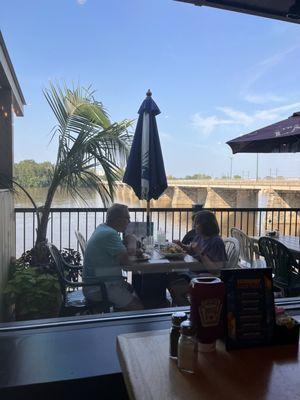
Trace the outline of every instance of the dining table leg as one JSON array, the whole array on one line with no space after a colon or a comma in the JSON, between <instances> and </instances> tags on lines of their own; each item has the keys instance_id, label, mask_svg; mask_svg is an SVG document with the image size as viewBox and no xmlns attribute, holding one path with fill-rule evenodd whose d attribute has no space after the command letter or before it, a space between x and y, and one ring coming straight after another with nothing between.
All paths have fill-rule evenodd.
<instances>
[{"instance_id":1,"label":"dining table leg","mask_svg":"<svg viewBox=\"0 0 300 400\"><path fill-rule=\"evenodd\" d=\"M167 273L152 273L150 274L133 274L132 280L132 284L136 293L137 293L145 308L162 308L170 306L170 304L166 297L167 281Z\"/></svg>"}]
</instances>

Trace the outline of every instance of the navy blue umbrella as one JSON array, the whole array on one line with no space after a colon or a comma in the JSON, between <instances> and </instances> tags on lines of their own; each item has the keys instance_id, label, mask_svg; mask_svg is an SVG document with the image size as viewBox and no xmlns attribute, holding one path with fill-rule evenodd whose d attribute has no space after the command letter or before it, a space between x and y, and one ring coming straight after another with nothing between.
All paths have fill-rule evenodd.
<instances>
[{"instance_id":1,"label":"navy blue umbrella","mask_svg":"<svg viewBox=\"0 0 300 400\"><path fill-rule=\"evenodd\" d=\"M150 224L150 199L158 199L167 187L167 182L161 148L155 116L161 112L152 98L152 92L148 90L146 99L143 102L138 112L139 116L126 168L123 179L123 182L131 186L139 199L143 200L147 200L147 233L149 236Z\"/></svg>"},{"instance_id":2,"label":"navy blue umbrella","mask_svg":"<svg viewBox=\"0 0 300 400\"><path fill-rule=\"evenodd\" d=\"M231 147L233 153L283 153L300 152L300 112L296 112L290 117L284 120L231 140L226 143Z\"/></svg>"}]
</instances>

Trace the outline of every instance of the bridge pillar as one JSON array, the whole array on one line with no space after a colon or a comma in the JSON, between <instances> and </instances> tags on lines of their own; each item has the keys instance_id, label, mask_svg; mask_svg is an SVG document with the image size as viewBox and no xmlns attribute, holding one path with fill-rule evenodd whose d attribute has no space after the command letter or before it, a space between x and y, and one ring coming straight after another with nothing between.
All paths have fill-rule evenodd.
<instances>
[{"instance_id":1,"label":"bridge pillar","mask_svg":"<svg viewBox=\"0 0 300 400\"><path fill-rule=\"evenodd\" d=\"M193 202L194 203L192 199L180 188L176 186L175 188L174 186L174 192L172 200L172 207L187 207L192 206Z\"/></svg>"},{"instance_id":2,"label":"bridge pillar","mask_svg":"<svg viewBox=\"0 0 300 400\"><path fill-rule=\"evenodd\" d=\"M273 208L299 208L300 204L300 190L288 190L270 189L268 192L268 207Z\"/></svg>"},{"instance_id":3,"label":"bridge pillar","mask_svg":"<svg viewBox=\"0 0 300 400\"><path fill-rule=\"evenodd\" d=\"M159 198L158 200L152 200L151 203L151 207L167 207L167 208L172 206L172 202L174 194L174 188L172 187L168 187Z\"/></svg>"},{"instance_id":4,"label":"bridge pillar","mask_svg":"<svg viewBox=\"0 0 300 400\"><path fill-rule=\"evenodd\" d=\"M258 199L259 189L237 189L236 207L239 208L243 207L248 208L257 208L258 206Z\"/></svg>"},{"instance_id":5,"label":"bridge pillar","mask_svg":"<svg viewBox=\"0 0 300 400\"><path fill-rule=\"evenodd\" d=\"M206 201L205 204L205 208L224 208L233 207L228 203L231 203L227 195L225 199L225 190L218 188L208 188ZM227 188L226 193L228 196L228 190Z\"/></svg>"},{"instance_id":6,"label":"bridge pillar","mask_svg":"<svg viewBox=\"0 0 300 400\"><path fill-rule=\"evenodd\" d=\"M257 207L258 205L258 189L246 189L224 188L220 188L214 187L208 189L208 193L205 205L205 207L210 208L233 208L246 207L244 208Z\"/></svg>"},{"instance_id":7,"label":"bridge pillar","mask_svg":"<svg viewBox=\"0 0 300 400\"><path fill-rule=\"evenodd\" d=\"M189 207L193 205L194 204L204 204L206 200L207 194L207 188L188 187L188 186L182 187L184 186L175 186L174 188L174 192L172 202L172 207Z\"/></svg>"},{"instance_id":8,"label":"bridge pillar","mask_svg":"<svg viewBox=\"0 0 300 400\"><path fill-rule=\"evenodd\" d=\"M270 189L264 192L267 196L267 207L272 208L282 208L287 209L287 212L267 212L266 219L266 230L278 229L280 232L280 234L300 235L299 216L296 212L288 211L289 208L299 208L300 204L300 190L292 190ZM287 231L287 226L289 227Z\"/></svg>"}]
</instances>

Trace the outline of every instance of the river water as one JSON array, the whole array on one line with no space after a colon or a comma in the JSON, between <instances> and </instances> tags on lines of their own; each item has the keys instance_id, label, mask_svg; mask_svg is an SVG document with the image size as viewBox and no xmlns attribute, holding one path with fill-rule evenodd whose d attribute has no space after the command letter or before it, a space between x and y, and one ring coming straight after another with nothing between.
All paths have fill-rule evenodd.
<instances>
[{"instance_id":1,"label":"river water","mask_svg":"<svg viewBox=\"0 0 300 400\"><path fill-rule=\"evenodd\" d=\"M92 194L86 190L81 191L84 201L79 196L75 199L68 195L62 191L57 191L52 204L52 207L64 208L81 207L83 208L88 207L94 208L95 207L102 208L103 204L100 197L96 192ZM118 192L117 189L115 197L115 202L119 202L128 205L128 207L146 207L146 202L140 200L133 194L124 199L123 191ZM47 192L47 188L31 188L27 189L38 206L42 205L45 200ZM22 191L15 196L15 207L33 207L27 196ZM155 202L155 207L171 207L171 200L167 200L165 196ZM182 204L181 207L190 207L186 204Z\"/></svg>"},{"instance_id":2,"label":"river water","mask_svg":"<svg viewBox=\"0 0 300 400\"><path fill-rule=\"evenodd\" d=\"M89 213L88 215L84 212L77 214L71 214L67 213L53 214L48 227L48 238L59 247L70 247L77 248L77 242L74 234L75 230L80 230L85 237L89 237L95 228L95 226L104 221L105 216L101 213ZM104 207L100 197L97 193L91 193L86 190L82 190L82 196L84 200L79 197L73 198L62 191L57 191L54 199L52 203L52 208L99 208ZM31 248L34 242L36 222L32 219L32 214L16 214L16 236L17 256L21 255L23 251ZM132 194L124 199L124 193L116 191L115 201L132 207L145 208L147 202L141 201ZM28 191L38 206L43 205L46 197L47 192L47 188L30 188ZM26 195L22 191L15 196L15 208L32 208L32 204ZM163 224L168 232L173 229L179 230L177 218L173 219L169 213L164 215L165 221L161 218L161 227ZM155 207L171 207L171 202L164 198L155 202ZM135 213L130 219L140 221L145 221L145 214L139 213ZM187 217L181 216L182 224L185 222L186 229L189 228L187 222ZM153 215L153 220L157 222L157 215ZM189 205L184 206L189 208Z\"/></svg>"}]
</instances>

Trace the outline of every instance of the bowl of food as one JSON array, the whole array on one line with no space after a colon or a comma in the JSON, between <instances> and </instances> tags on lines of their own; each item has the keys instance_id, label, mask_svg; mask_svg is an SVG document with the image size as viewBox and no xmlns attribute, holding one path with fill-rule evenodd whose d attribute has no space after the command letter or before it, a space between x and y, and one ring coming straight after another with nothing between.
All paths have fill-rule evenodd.
<instances>
[{"instance_id":1,"label":"bowl of food","mask_svg":"<svg viewBox=\"0 0 300 400\"><path fill-rule=\"evenodd\" d=\"M171 243L161 248L160 251L161 256L162 256L168 259L182 259L184 258L186 254L182 248L176 244L175 243Z\"/></svg>"}]
</instances>

